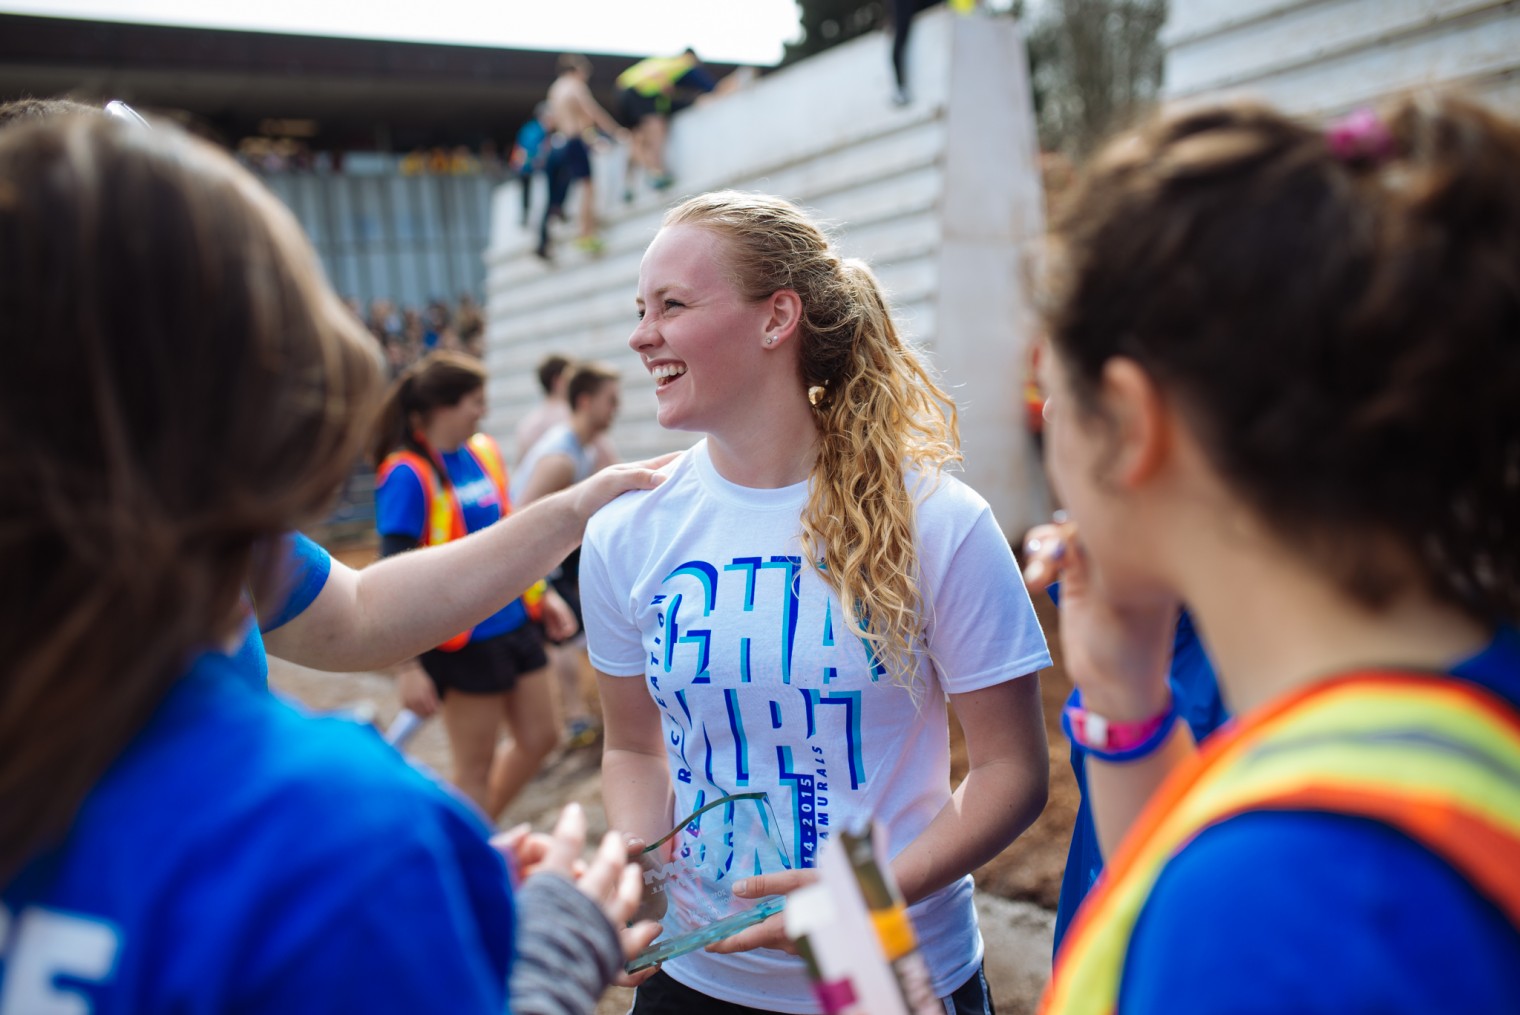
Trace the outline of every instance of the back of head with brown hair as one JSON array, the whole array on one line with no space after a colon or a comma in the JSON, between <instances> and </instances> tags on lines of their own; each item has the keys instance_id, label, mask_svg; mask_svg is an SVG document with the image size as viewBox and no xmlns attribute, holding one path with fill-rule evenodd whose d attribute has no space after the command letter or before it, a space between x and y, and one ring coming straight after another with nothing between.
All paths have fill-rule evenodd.
<instances>
[{"instance_id":1,"label":"back of head with brown hair","mask_svg":"<svg viewBox=\"0 0 1520 1015\"><path fill-rule=\"evenodd\" d=\"M696 196L668 212L664 225L697 225L717 232L728 245L727 267L741 295L755 302L785 288L797 292L802 302L798 385L821 390L814 407L820 442L801 523L807 556L836 594L891 681L909 684L924 631L924 604L920 594L912 499L905 485L905 465L932 472L959 458L955 407L916 352L898 335L882 290L865 262L841 257L826 233L797 206L777 197L728 191Z\"/></svg>"},{"instance_id":2,"label":"back of head with brown hair","mask_svg":"<svg viewBox=\"0 0 1520 1015\"><path fill-rule=\"evenodd\" d=\"M0 882L42 843L62 833L87 791L152 711L197 651L228 642L242 630L254 548L323 511L357 453L379 383L379 364L366 335L322 281L319 264L294 219L261 185L222 153L171 128L146 130L82 115L0 130L0 315L11 343L0 378L0 654Z\"/></svg>"},{"instance_id":3,"label":"back of head with brown hair","mask_svg":"<svg viewBox=\"0 0 1520 1015\"><path fill-rule=\"evenodd\" d=\"M556 61L556 74L562 75L576 70L588 78L592 72L592 63L582 54L566 53L559 56Z\"/></svg>"},{"instance_id":4,"label":"back of head with brown hair","mask_svg":"<svg viewBox=\"0 0 1520 1015\"><path fill-rule=\"evenodd\" d=\"M0 104L0 128L15 124L53 119L62 116L82 115L87 116L105 116L101 108L64 98L23 98Z\"/></svg>"},{"instance_id":5,"label":"back of head with brown hair","mask_svg":"<svg viewBox=\"0 0 1520 1015\"><path fill-rule=\"evenodd\" d=\"M551 394L555 384L559 378L572 363L571 359L556 353L547 355L541 360L536 369L536 374L545 396Z\"/></svg>"},{"instance_id":6,"label":"back of head with brown hair","mask_svg":"<svg viewBox=\"0 0 1520 1015\"><path fill-rule=\"evenodd\" d=\"M1374 607L1391 599L1413 572L1432 594L1490 622L1520 617L1520 127L1469 101L1450 97L1399 100L1381 118L1366 112L1328 133L1257 105L1226 105L1167 115L1117 140L1096 157L1060 217L1050 332L1087 413L1106 360L1119 355L1138 361L1177 402L1219 474L1287 545L1298 547L1359 600Z\"/></svg>"},{"instance_id":7,"label":"back of head with brown hair","mask_svg":"<svg viewBox=\"0 0 1520 1015\"><path fill-rule=\"evenodd\" d=\"M597 394L604 384L619 380L620 376L616 369L605 363L593 362L581 362L573 366L567 388L567 399L572 411L576 410L580 396Z\"/></svg>"},{"instance_id":8,"label":"back of head with brown hair","mask_svg":"<svg viewBox=\"0 0 1520 1015\"><path fill-rule=\"evenodd\" d=\"M419 433L430 410L456 405L467 395L483 387L487 378L485 368L478 359L463 353L440 349L420 359L395 380L385 395L377 417L371 450L372 461L378 467L394 450L405 449L417 452L430 461L434 461L433 450L427 447ZM435 465L435 471L443 485L449 485L449 476Z\"/></svg>"}]
</instances>

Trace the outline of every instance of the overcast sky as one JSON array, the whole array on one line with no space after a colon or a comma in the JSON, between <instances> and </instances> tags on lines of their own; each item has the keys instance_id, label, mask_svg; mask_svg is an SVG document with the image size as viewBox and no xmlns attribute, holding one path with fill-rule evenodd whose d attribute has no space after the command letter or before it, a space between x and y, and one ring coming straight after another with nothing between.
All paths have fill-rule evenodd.
<instances>
[{"instance_id":1,"label":"overcast sky","mask_svg":"<svg viewBox=\"0 0 1520 1015\"><path fill-rule=\"evenodd\" d=\"M799 34L795 0L448 0L370 0L362 5L351 0L255 0L228 4L217 0L0 0L0 12L116 21L540 49L665 55L692 45L703 58L715 61L769 65L780 61L783 43Z\"/></svg>"}]
</instances>

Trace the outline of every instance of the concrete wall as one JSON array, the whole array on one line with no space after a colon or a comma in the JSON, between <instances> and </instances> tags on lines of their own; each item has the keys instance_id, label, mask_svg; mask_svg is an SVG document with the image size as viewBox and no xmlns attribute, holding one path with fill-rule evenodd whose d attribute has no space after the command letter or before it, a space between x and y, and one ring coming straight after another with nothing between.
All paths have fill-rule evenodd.
<instances>
[{"instance_id":1,"label":"concrete wall","mask_svg":"<svg viewBox=\"0 0 1520 1015\"><path fill-rule=\"evenodd\" d=\"M343 172L286 172L261 174L265 183L294 213L312 241L331 284L341 295L357 297L366 311L371 300L384 298L400 306L422 307L435 297L453 304L463 292L481 298L485 273L478 252L486 242L493 187L491 180L483 175L403 175L400 158L391 154L355 153L348 158Z\"/></svg>"},{"instance_id":2,"label":"concrete wall","mask_svg":"<svg viewBox=\"0 0 1520 1015\"><path fill-rule=\"evenodd\" d=\"M1029 324L1022 260L1042 228L1032 115L1022 39L1012 19L955 15L938 8L917 21L908 54L914 102L902 108L891 106L888 38L876 32L676 116L667 155L678 185L662 196L641 188L631 203L622 202L622 152L614 150L596 156L597 200L607 249L594 258L561 241L554 266L543 265L530 253L536 239L518 225L517 190L507 185L495 194L487 279L492 412L486 427L502 438L540 397L530 371L550 351L611 361L625 372L623 410L613 438L628 458L689 445L695 436L660 430L650 381L626 342L634 323L633 301L641 256L668 205L694 193L727 187L776 193L808 207L833 224L844 253L870 260L894 301L899 326L926 349L958 401L966 463L964 477L992 503L1006 531L1014 534L1046 513L1046 494L1023 426L1019 398Z\"/></svg>"},{"instance_id":3,"label":"concrete wall","mask_svg":"<svg viewBox=\"0 0 1520 1015\"><path fill-rule=\"evenodd\" d=\"M1168 50L1164 94L1172 100L1240 93L1258 96L1293 111L1309 114L1336 114L1402 90L1427 86L1460 86L1502 108L1520 113L1520 4L1495 0L1172 0L1164 41Z\"/></svg>"}]
</instances>

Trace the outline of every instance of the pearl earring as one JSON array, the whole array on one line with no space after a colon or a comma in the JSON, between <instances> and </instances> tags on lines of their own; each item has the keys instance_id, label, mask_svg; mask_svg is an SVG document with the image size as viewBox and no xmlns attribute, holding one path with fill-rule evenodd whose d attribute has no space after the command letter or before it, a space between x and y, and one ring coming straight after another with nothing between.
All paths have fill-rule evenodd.
<instances>
[{"instance_id":1,"label":"pearl earring","mask_svg":"<svg viewBox=\"0 0 1520 1015\"><path fill-rule=\"evenodd\" d=\"M766 346L772 345L777 341L778 336L773 334L767 337L765 341Z\"/></svg>"}]
</instances>

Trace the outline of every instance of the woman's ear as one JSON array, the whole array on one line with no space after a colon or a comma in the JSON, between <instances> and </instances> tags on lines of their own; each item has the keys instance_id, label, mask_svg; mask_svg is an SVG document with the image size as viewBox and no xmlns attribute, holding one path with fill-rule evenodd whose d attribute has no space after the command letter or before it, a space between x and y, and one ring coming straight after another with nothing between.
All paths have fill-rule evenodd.
<instances>
[{"instance_id":1,"label":"woman's ear","mask_svg":"<svg viewBox=\"0 0 1520 1015\"><path fill-rule=\"evenodd\" d=\"M1131 489L1145 483L1161 469L1171 452L1172 427L1174 423L1172 408L1150 374L1135 361L1126 357L1113 357L1104 365L1101 396L1112 424L1113 452L1109 462L1109 479L1122 489Z\"/></svg>"},{"instance_id":2,"label":"woman's ear","mask_svg":"<svg viewBox=\"0 0 1520 1015\"><path fill-rule=\"evenodd\" d=\"M775 348L784 344L794 336L801 319L802 311L800 296L794 290L784 289L771 294L768 301L768 314L764 330L767 338L774 337L774 342L767 342L767 347Z\"/></svg>"}]
</instances>

